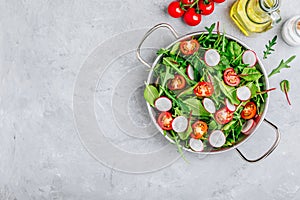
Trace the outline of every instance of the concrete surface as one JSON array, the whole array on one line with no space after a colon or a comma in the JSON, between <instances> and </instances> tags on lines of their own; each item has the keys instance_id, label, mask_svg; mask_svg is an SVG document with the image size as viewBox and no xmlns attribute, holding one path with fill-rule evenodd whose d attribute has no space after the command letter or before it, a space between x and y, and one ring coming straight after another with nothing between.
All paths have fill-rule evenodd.
<instances>
[{"instance_id":1,"label":"concrete surface","mask_svg":"<svg viewBox=\"0 0 300 200\"><path fill-rule=\"evenodd\" d=\"M300 94L298 90L300 71L300 49L287 46L281 39L280 30L282 23L268 32L247 38L241 34L230 19L228 13L233 0L229 0L216 6L216 10L212 16L203 18L203 22L198 27L188 27L179 19L170 18L165 11L170 1L164 0L151 0L147 1L127 0L102 1L90 0L59 1L33 0L0 0L0 169L0 200L51 199L207 199L216 200L221 199L244 200L256 199L273 200L300 199L300 181L299 132ZM285 97L279 89L272 92L268 111L266 117L280 128L282 136L279 146L268 158L258 163L250 164L241 159L235 151L205 157L193 154L185 154L189 163L173 155L172 151L151 161L149 154L157 149L163 149L168 144L161 135L149 133L149 138L138 135L117 136L115 132L106 130L109 124L103 125L106 138L111 141L121 138L115 144L131 155L142 153L146 158L148 169L136 168L140 161L134 160L134 156L129 159L114 160L116 164L123 164L118 168L106 163L110 149L104 149L102 160L90 153L93 147L84 145L80 138L80 132L74 113L74 90L83 66L92 61L91 57L105 42L110 41L119 34L135 32L138 40L147 29L160 22L168 22L182 34L200 30L216 21L220 21L227 33L234 35L249 44L261 57L264 46L275 34L280 35L275 53L263 62L269 73L282 59L286 59L292 54L298 55L291 68L285 70L270 79L270 87L278 87L280 80L289 79L292 87L290 94L292 106L288 106ZM254 157L262 153L272 142L273 134L267 127L262 126L259 134L241 148ZM300 1L282 2L281 15L284 20L299 13ZM125 57L130 68L130 59L135 59L132 47L139 43L128 39L130 48L126 54L115 55L122 62ZM106 116L96 104L95 113L99 124ZM101 100L103 92L100 84L95 95L96 101ZM133 170L121 170L125 165ZM147 120L147 115L140 115L141 118ZM112 55L115 51L111 49L107 52ZM135 168L141 173L134 173ZM168 155L174 156L168 160Z\"/></svg>"}]
</instances>

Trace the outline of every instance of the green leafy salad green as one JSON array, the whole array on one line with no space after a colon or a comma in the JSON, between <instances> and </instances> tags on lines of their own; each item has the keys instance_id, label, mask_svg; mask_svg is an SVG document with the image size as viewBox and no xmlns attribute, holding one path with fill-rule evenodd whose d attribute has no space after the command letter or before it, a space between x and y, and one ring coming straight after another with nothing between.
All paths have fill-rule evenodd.
<instances>
[{"instance_id":1,"label":"green leafy salad green","mask_svg":"<svg viewBox=\"0 0 300 200\"><path fill-rule=\"evenodd\" d=\"M237 144L250 134L260 118L263 111L268 91L266 87L263 74L259 66L255 52L246 48L223 33L214 32L215 24L210 27L206 28L207 32L193 36L176 43L167 49L161 49L157 52L160 57L159 61L153 69L150 84L147 84L144 92L144 97L154 111L157 124L166 136L173 140L181 151L181 147L194 151L204 152L217 151L225 148L229 148Z\"/></svg>"}]
</instances>

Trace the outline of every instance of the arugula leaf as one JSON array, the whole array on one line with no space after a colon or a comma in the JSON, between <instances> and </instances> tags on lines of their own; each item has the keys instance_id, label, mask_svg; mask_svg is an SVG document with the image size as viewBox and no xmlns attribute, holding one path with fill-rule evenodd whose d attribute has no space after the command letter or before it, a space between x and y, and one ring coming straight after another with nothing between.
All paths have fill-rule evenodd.
<instances>
[{"instance_id":1,"label":"arugula leaf","mask_svg":"<svg viewBox=\"0 0 300 200\"><path fill-rule=\"evenodd\" d=\"M286 97L287 100L289 105L291 105L291 103L289 99L288 93L290 89L290 84L288 80L284 80L280 82L280 86L281 90L285 93Z\"/></svg>"},{"instance_id":2,"label":"arugula leaf","mask_svg":"<svg viewBox=\"0 0 300 200\"><path fill-rule=\"evenodd\" d=\"M154 107L154 103L155 101L159 96L158 90L152 85L146 84L146 86L144 92L144 97L147 102L153 107Z\"/></svg>"},{"instance_id":3,"label":"arugula leaf","mask_svg":"<svg viewBox=\"0 0 300 200\"><path fill-rule=\"evenodd\" d=\"M291 56L288 60L285 61L282 59L278 67L272 70L272 71L268 76L269 78L275 74L280 73L280 70L284 68L290 68L292 67L288 65L289 63L293 61L296 57L296 55Z\"/></svg>"},{"instance_id":4,"label":"arugula leaf","mask_svg":"<svg viewBox=\"0 0 300 200\"><path fill-rule=\"evenodd\" d=\"M267 45L265 45L266 49L267 50L263 51L264 54L263 59L267 59L268 55L269 55L274 51L275 51L272 47L276 44L277 36L278 35L275 35L272 40L269 40Z\"/></svg>"},{"instance_id":5,"label":"arugula leaf","mask_svg":"<svg viewBox=\"0 0 300 200\"><path fill-rule=\"evenodd\" d=\"M196 82L188 78L188 76L182 71L177 67L180 65L176 64L176 62L173 58L169 57L164 57L163 60L163 64L166 64L164 65L169 66L173 68L176 72L184 77L188 83L192 85L196 84Z\"/></svg>"},{"instance_id":6,"label":"arugula leaf","mask_svg":"<svg viewBox=\"0 0 300 200\"><path fill-rule=\"evenodd\" d=\"M162 48L157 51L157 55L166 54L168 54L170 50Z\"/></svg>"}]
</instances>

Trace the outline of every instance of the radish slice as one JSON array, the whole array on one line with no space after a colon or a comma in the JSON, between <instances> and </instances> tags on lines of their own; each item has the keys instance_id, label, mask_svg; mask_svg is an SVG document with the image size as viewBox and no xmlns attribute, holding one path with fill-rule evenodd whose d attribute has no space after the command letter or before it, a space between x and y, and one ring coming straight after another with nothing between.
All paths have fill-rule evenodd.
<instances>
[{"instance_id":1,"label":"radish slice","mask_svg":"<svg viewBox=\"0 0 300 200\"><path fill-rule=\"evenodd\" d=\"M220 130L216 130L214 131L210 134L209 139L208 138L210 145L211 143L211 146L218 148L223 146L224 145L226 141L226 137L222 131Z\"/></svg>"},{"instance_id":2,"label":"radish slice","mask_svg":"<svg viewBox=\"0 0 300 200\"><path fill-rule=\"evenodd\" d=\"M253 126L254 128L255 121L253 119L249 119L251 120L246 121L244 125L243 124L241 132L245 134L245 135L249 135L250 134L250 130L251 130Z\"/></svg>"},{"instance_id":3,"label":"radish slice","mask_svg":"<svg viewBox=\"0 0 300 200\"><path fill-rule=\"evenodd\" d=\"M248 64L250 68L251 67L255 65L257 61L257 57L255 52L251 50L247 50L243 53L242 58L242 60L244 64Z\"/></svg>"},{"instance_id":4,"label":"radish slice","mask_svg":"<svg viewBox=\"0 0 300 200\"><path fill-rule=\"evenodd\" d=\"M248 88L250 87L244 86L237 88L236 95L237 93L237 98L241 101L246 101L250 99L252 94L251 95L251 90Z\"/></svg>"},{"instance_id":5,"label":"radish slice","mask_svg":"<svg viewBox=\"0 0 300 200\"><path fill-rule=\"evenodd\" d=\"M210 113L214 113L216 112L216 108L214 103L211 99L207 98L204 98L203 101L203 105L206 111Z\"/></svg>"},{"instance_id":6,"label":"radish slice","mask_svg":"<svg viewBox=\"0 0 300 200\"><path fill-rule=\"evenodd\" d=\"M203 142L201 140L192 138L189 140L189 145L192 150L198 152L203 151L204 147Z\"/></svg>"},{"instance_id":7,"label":"radish slice","mask_svg":"<svg viewBox=\"0 0 300 200\"><path fill-rule=\"evenodd\" d=\"M163 112L166 111L170 110L172 107L172 102L169 98L165 97L160 97L156 99L154 104L157 109L158 110Z\"/></svg>"},{"instance_id":8,"label":"radish slice","mask_svg":"<svg viewBox=\"0 0 300 200\"><path fill-rule=\"evenodd\" d=\"M193 80L194 80L194 70L192 66L190 65L188 65L186 71L187 69L187 74L190 79Z\"/></svg>"},{"instance_id":9,"label":"radish slice","mask_svg":"<svg viewBox=\"0 0 300 200\"><path fill-rule=\"evenodd\" d=\"M188 125L188 119L186 117L182 116L179 116L175 118L172 123L172 127L175 132L183 132L187 129Z\"/></svg>"},{"instance_id":10,"label":"radish slice","mask_svg":"<svg viewBox=\"0 0 300 200\"><path fill-rule=\"evenodd\" d=\"M231 103L226 97L225 99L225 103L226 107L229 111L234 112L236 110L236 106Z\"/></svg>"},{"instance_id":11,"label":"radish slice","mask_svg":"<svg viewBox=\"0 0 300 200\"><path fill-rule=\"evenodd\" d=\"M204 60L207 65L211 67L216 66L220 61L220 54L216 51L218 50L212 49L210 49L206 51L204 55Z\"/></svg>"}]
</instances>

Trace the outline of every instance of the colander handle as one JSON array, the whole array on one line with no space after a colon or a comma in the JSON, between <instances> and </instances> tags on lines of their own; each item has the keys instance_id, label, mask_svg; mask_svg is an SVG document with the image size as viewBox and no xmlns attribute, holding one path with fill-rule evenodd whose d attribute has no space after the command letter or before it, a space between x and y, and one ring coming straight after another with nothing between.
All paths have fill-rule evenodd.
<instances>
[{"instance_id":1,"label":"colander handle","mask_svg":"<svg viewBox=\"0 0 300 200\"><path fill-rule=\"evenodd\" d=\"M248 162L249 162L253 163L261 160L265 158L271 154L275 149L278 145L280 140L280 133L278 127L271 122L266 119L264 119L264 122L271 126L275 131L276 135L276 138L273 144L267 152L260 157L256 159L249 159L238 149L236 149L239 154L242 158Z\"/></svg>"},{"instance_id":2,"label":"colander handle","mask_svg":"<svg viewBox=\"0 0 300 200\"><path fill-rule=\"evenodd\" d=\"M162 23L158 24L153 27L145 34L137 48L136 53L137 57L141 63L142 63L148 67L151 68L151 65L144 60L141 56L141 47L144 42L152 33L153 32L158 29L162 28L166 28L169 29L176 39L180 37L179 36L178 34L172 26L166 23Z\"/></svg>"}]
</instances>

